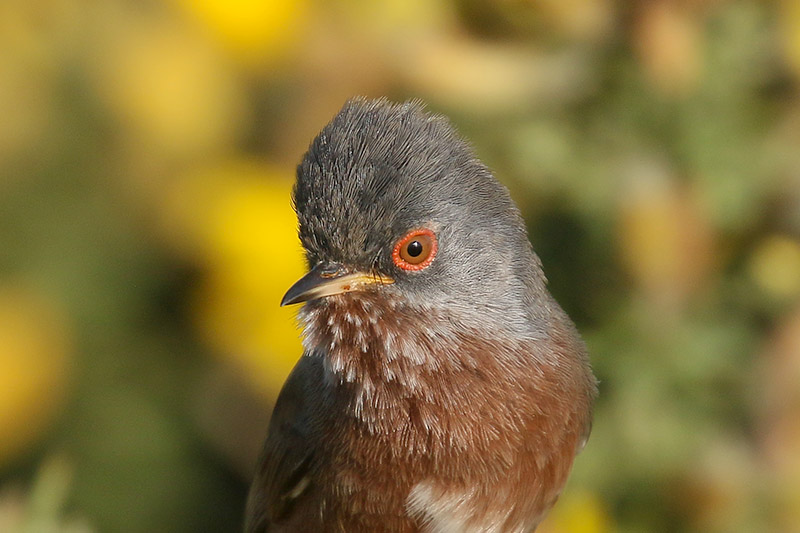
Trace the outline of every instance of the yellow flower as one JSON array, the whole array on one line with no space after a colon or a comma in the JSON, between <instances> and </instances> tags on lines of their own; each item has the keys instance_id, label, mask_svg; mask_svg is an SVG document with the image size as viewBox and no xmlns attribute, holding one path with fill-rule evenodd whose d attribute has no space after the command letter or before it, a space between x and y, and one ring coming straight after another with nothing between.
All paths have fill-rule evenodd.
<instances>
[{"instance_id":1,"label":"yellow flower","mask_svg":"<svg viewBox=\"0 0 800 533\"><path fill-rule=\"evenodd\" d=\"M784 52L790 65L794 70L796 75L800 75L800 4L795 0L782 0L780 3L780 14L777 19L781 24Z\"/></svg>"},{"instance_id":2,"label":"yellow flower","mask_svg":"<svg viewBox=\"0 0 800 533\"><path fill-rule=\"evenodd\" d=\"M268 397L275 395L301 353L299 334L295 320L296 308L279 308L280 298L292 283L302 276L306 269L296 230L296 219L290 204L292 173L253 163L235 162L219 168L205 171L181 181L168 193L164 224L174 242L203 266L205 274L193 299L193 312L200 331L218 353L239 367L258 390Z\"/></svg>"},{"instance_id":3,"label":"yellow flower","mask_svg":"<svg viewBox=\"0 0 800 533\"><path fill-rule=\"evenodd\" d=\"M243 118L243 97L230 69L220 57L196 35L183 28L160 21L130 21L109 36L105 47L98 52L99 56L94 74L100 96L123 128L124 139L135 149L145 153L149 161L158 156L189 156L193 159L220 151L231 145Z\"/></svg>"},{"instance_id":4,"label":"yellow flower","mask_svg":"<svg viewBox=\"0 0 800 533\"><path fill-rule=\"evenodd\" d=\"M176 0L178 5L206 27L233 56L246 64L257 64L280 58L300 39L308 9L307 0L228 0Z\"/></svg>"},{"instance_id":5,"label":"yellow flower","mask_svg":"<svg viewBox=\"0 0 800 533\"><path fill-rule=\"evenodd\" d=\"M63 403L67 378L69 349L64 318L46 301L37 295L19 288L0 287L0 466L6 464L22 453L44 433Z\"/></svg>"},{"instance_id":6,"label":"yellow flower","mask_svg":"<svg viewBox=\"0 0 800 533\"><path fill-rule=\"evenodd\" d=\"M758 245L749 262L750 275L761 288L773 296L790 298L800 296L800 242L785 236L774 235L767 238Z\"/></svg>"},{"instance_id":7,"label":"yellow flower","mask_svg":"<svg viewBox=\"0 0 800 533\"><path fill-rule=\"evenodd\" d=\"M543 533L606 533L612 531L611 521L601 500L593 493L586 491L573 491L567 490L563 494L547 518L537 530Z\"/></svg>"}]
</instances>

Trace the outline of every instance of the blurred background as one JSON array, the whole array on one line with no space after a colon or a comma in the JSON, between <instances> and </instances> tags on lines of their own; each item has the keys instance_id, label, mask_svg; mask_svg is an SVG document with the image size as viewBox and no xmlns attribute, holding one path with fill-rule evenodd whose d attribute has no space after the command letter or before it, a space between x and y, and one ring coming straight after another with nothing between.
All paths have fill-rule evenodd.
<instances>
[{"instance_id":1,"label":"blurred background","mask_svg":"<svg viewBox=\"0 0 800 533\"><path fill-rule=\"evenodd\" d=\"M312 137L352 95L422 98L431 110L447 114L510 191L524 213L554 293L584 334L601 384L594 433L543 533L800 531L800 4L795 0L441 0L104 0L2 0L0 15L0 532L239 531L246 490L274 398L300 351L293 310L277 307L282 293L304 270L288 198L295 168Z\"/></svg>"}]
</instances>

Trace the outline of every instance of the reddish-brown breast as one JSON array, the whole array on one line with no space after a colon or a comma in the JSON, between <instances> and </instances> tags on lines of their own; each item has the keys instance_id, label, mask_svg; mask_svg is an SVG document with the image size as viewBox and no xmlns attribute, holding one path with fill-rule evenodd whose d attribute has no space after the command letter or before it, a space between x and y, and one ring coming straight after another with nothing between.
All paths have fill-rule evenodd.
<instances>
[{"instance_id":1,"label":"reddish-brown breast","mask_svg":"<svg viewBox=\"0 0 800 533\"><path fill-rule=\"evenodd\" d=\"M268 504L251 500L250 506L262 506L266 531L312 530L337 531L488 531L511 532L532 530L557 497L566 480L574 458L588 432L595 383L586 361L583 346L569 323L554 319L535 338L521 339L495 332L479 334L475 325L464 324L446 313L412 311L401 305L391 305L370 294L350 294L310 303L304 312L307 352L281 395L304 395L303 407L286 417L276 409L265 451L265 465L259 473L264 490L253 498L284 501L270 512ZM282 476L280 469L303 463L296 473ZM284 448L302 446L302 455Z\"/></svg>"}]
</instances>

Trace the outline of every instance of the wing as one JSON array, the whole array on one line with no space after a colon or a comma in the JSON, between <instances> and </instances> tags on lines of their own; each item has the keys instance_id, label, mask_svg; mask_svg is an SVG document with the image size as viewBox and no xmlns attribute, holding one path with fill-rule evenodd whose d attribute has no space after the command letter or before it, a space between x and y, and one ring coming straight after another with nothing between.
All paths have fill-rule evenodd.
<instances>
[{"instance_id":1,"label":"wing","mask_svg":"<svg viewBox=\"0 0 800 533\"><path fill-rule=\"evenodd\" d=\"M313 445L310 409L319 409L320 392L323 386L322 358L303 355L287 379L278 398L270 421L267 439L258 462L256 473L249 492L244 530L248 533L263 533L277 531L296 531L298 524L294 521L310 517L301 509L313 488L310 475L315 453Z\"/></svg>"}]
</instances>

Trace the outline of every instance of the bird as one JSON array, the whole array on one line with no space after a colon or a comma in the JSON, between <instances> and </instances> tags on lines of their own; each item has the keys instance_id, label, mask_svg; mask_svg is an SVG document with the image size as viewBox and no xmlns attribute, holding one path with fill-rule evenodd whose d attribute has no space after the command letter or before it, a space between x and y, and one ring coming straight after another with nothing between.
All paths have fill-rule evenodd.
<instances>
[{"instance_id":1,"label":"bird","mask_svg":"<svg viewBox=\"0 0 800 533\"><path fill-rule=\"evenodd\" d=\"M507 188L499 182L445 117L428 111L421 102L351 98L313 140L297 169L292 201L309 272L287 290L280 305L303 304L298 313L304 351L278 396L247 500L245 532L533 532L559 496L577 455L589 436L597 387L585 346L573 323L550 294L540 261L528 239L525 223Z\"/></svg>"}]
</instances>

